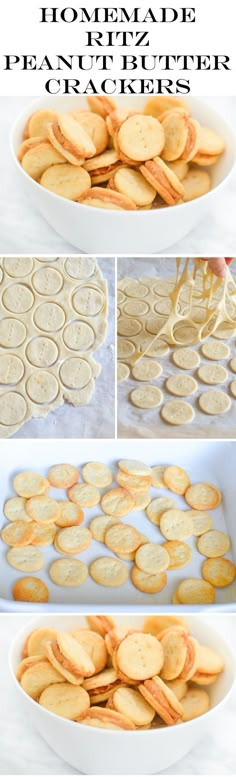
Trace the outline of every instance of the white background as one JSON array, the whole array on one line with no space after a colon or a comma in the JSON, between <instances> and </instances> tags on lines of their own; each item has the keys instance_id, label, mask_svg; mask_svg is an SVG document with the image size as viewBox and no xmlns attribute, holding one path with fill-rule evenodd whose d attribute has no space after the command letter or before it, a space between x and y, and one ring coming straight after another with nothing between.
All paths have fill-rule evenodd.
<instances>
[{"instance_id":1,"label":"white background","mask_svg":"<svg viewBox=\"0 0 236 777\"><path fill-rule=\"evenodd\" d=\"M31 721L22 714L8 668L8 652L11 642L18 630L22 628L30 620L28 616L10 615L1 615L0 667L0 680L1 694L0 717L0 750L1 754L0 773L5 774L46 775L77 774L76 770L60 759L47 745L32 726ZM180 761L164 771L164 774L179 775L210 775L235 775L236 750L235 737L236 687L223 711L223 721L222 715L214 719L214 727L210 728L198 743L195 748ZM236 616L208 615L212 626L220 631L224 637L230 641L232 648L236 651Z\"/></svg>"},{"instance_id":2,"label":"white background","mask_svg":"<svg viewBox=\"0 0 236 777\"><path fill-rule=\"evenodd\" d=\"M231 71L189 71L186 75L182 70L179 75L191 78L191 93L197 95L236 95L236 81L235 76L236 64L235 41L236 15L236 0L187 0L164 0L159 4L149 1L135 4L134 0L119 3L129 11L136 6L143 9L151 7L157 16L159 7L196 7L196 23L191 23L125 24L83 24L75 23L40 24L39 6L48 7L54 6L60 9L67 7L80 8L78 0L60 0L47 2L43 0L8 0L2 6L0 14L0 24L2 41L0 59L0 95L39 95L44 93L44 85L48 77L63 77L63 72L56 74L43 71L21 71L18 66L13 72L3 71L5 54L35 54L41 59L47 54L52 57L55 53L63 55L83 53L102 54L113 54L116 58L112 75L116 78L127 76L134 77L144 76L139 70L119 74L118 56L123 53L151 54L226 54L231 57ZM108 49L101 47L84 48L85 42L85 31L87 27L104 32L108 29L116 31L128 29L149 31L150 47L137 48L133 46L123 49L119 46ZM176 72L168 73L158 70L145 73L145 77L158 78L178 77ZM95 67L94 74L97 85L104 77L104 73L99 73ZM84 86L92 75L92 71L80 75ZM80 78L78 71L66 71L66 77ZM88 1L83 4L90 11L99 3ZM113 7L111 0L102 0L101 7Z\"/></svg>"}]
</instances>

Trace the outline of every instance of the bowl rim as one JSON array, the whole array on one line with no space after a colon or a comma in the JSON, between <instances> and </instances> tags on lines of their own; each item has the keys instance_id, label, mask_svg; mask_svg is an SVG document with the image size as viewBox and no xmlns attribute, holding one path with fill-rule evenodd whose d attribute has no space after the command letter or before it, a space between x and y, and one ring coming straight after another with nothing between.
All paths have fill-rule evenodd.
<instances>
[{"instance_id":1,"label":"bowl rim","mask_svg":"<svg viewBox=\"0 0 236 777\"><path fill-rule=\"evenodd\" d=\"M18 160L14 146L14 136L19 124L23 119L27 120L32 113L33 109L44 99L50 103L50 95L47 96L34 98L18 115L11 126L9 138L9 145L12 158L15 166L21 173L24 179L32 184L36 192L40 186L40 183L36 181L27 174ZM231 168L222 181L207 192L199 197L187 202L178 203L179 207L181 206L181 214L184 208L189 210L196 202L206 200L219 191L229 180L236 166L236 131L231 125L229 121L225 121L224 117L216 111L214 107L210 107L210 113L215 115L216 122L218 117L224 122L225 127L231 134L234 146L234 158ZM142 214L140 218L158 218L157 214L162 211L169 212L171 207L175 207L166 205L161 208L152 208L145 210L138 209L134 210L112 210L112 215L118 218L124 217L127 218L135 218L137 213ZM56 202L64 200L72 206L78 211L78 206L86 209L90 214L102 210L106 215L106 210L91 206L65 198L45 188L46 195ZM198 97L190 96L190 100L196 102L197 105L205 104ZM136 97L140 97L144 99L143 95L136 95ZM63 96L57 96L58 101ZM123 95L123 97L129 99L129 96Z\"/></svg>"},{"instance_id":2,"label":"bowl rim","mask_svg":"<svg viewBox=\"0 0 236 777\"><path fill-rule=\"evenodd\" d=\"M216 644L219 634L229 654L232 664L232 680L231 685L226 694L212 707L202 715L185 722L181 722L181 729L184 725L184 729L194 727L199 720L214 715L229 698L236 684L236 659L230 642L215 627L209 626L201 617L193 615L193 617L200 626L201 622L211 633L216 639ZM29 703L39 706L39 704L26 693L17 679L13 666L13 653L17 644L21 637L25 636L25 629L29 628L28 634L30 634L30 627L36 626L37 615L30 620L28 625L26 624L18 630L10 644L8 652L8 666L14 685L18 690L23 699L28 699ZM41 706L40 709L45 716L45 721L48 717L55 721L58 719L69 726L74 725L78 726L78 721L69 720L52 712ZM162 732L161 736L167 736L170 730L176 729L176 725L170 726L167 725L162 727L154 729L146 729L140 733L150 737L154 735L158 736L157 731ZM88 727L81 721L79 725L84 729L98 732L105 736L110 733L107 729ZM113 730L112 734L118 735L133 736L137 731L131 731ZM51 617L49 615L45 615L46 619ZM63 617L63 613L59 614ZM187 614L191 617L191 613Z\"/></svg>"}]
</instances>

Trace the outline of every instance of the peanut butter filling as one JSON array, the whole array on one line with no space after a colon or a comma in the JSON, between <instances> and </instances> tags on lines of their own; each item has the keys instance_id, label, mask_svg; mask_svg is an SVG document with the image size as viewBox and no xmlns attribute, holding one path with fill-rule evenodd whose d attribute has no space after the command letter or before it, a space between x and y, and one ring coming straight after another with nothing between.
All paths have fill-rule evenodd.
<instances>
[{"instance_id":1,"label":"peanut butter filling","mask_svg":"<svg viewBox=\"0 0 236 777\"><path fill-rule=\"evenodd\" d=\"M99 167L94 170L90 170L90 172L92 180L93 180L101 175L113 173L116 169L120 169L121 165L120 161L114 163L111 165L106 166L108 167L99 168Z\"/></svg>"},{"instance_id":2,"label":"peanut butter filling","mask_svg":"<svg viewBox=\"0 0 236 777\"><path fill-rule=\"evenodd\" d=\"M79 153L77 148L64 137L61 132L59 126L59 124L55 122L52 127L55 138L64 149L66 151L74 155L77 159L81 159L83 157L82 153Z\"/></svg>"},{"instance_id":3,"label":"peanut butter filling","mask_svg":"<svg viewBox=\"0 0 236 777\"><path fill-rule=\"evenodd\" d=\"M158 687L154 680L148 680L144 682L144 686L151 695L157 704L157 710L161 717L163 715L165 721L167 715L170 720L174 723L181 718L180 716L171 706L162 690Z\"/></svg>"},{"instance_id":4,"label":"peanut butter filling","mask_svg":"<svg viewBox=\"0 0 236 777\"><path fill-rule=\"evenodd\" d=\"M151 174L157 183L160 184L164 191L169 195L171 195L174 200L180 199L180 195L173 187L163 172L154 161L150 161L145 164L147 169Z\"/></svg>"},{"instance_id":5,"label":"peanut butter filling","mask_svg":"<svg viewBox=\"0 0 236 777\"><path fill-rule=\"evenodd\" d=\"M66 670L72 673L75 677L79 679L82 677L81 672L78 671L78 667L77 667L71 662L63 656L59 649L58 644L56 640L52 642L51 646L53 654L60 665Z\"/></svg>"}]
</instances>

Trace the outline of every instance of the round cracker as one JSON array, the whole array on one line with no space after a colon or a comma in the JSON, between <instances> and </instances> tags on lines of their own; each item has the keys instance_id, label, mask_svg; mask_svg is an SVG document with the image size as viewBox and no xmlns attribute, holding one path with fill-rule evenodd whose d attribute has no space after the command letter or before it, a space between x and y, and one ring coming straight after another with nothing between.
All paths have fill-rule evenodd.
<instances>
[{"instance_id":1,"label":"round cracker","mask_svg":"<svg viewBox=\"0 0 236 777\"><path fill-rule=\"evenodd\" d=\"M177 603L184 604L213 604L215 600L215 591L212 585L206 581L199 578L187 578L182 581L178 587L177 592Z\"/></svg>"},{"instance_id":2,"label":"round cracker","mask_svg":"<svg viewBox=\"0 0 236 777\"><path fill-rule=\"evenodd\" d=\"M230 560L223 558L208 558L204 562L202 568L202 574L204 579L215 587L222 588L231 584L235 578L236 573L236 569L234 564Z\"/></svg>"},{"instance_id":3,"label":"round cracker","mask_svg":"<svg viewBox=\"0 0 236 777\"><path fill-rule=\"evenodd\" d=\"M57 529L55 525L51 524L47 526L42 525L38 523L34 522L33 525L33 537L30 543L34 546L46 546L51 545L54 541Z\"/></svg>"},{"instance_id":4,"label":"round cracker","mask_svg":"<svg viewBox=\"0 0 236 777\"><path fill-rule=\"evenodd\" d=\"M23 521L27 523L31 522L31 519L27 513L25 509L26 501L23 497L13 497L9 499L4 503L3 510L4 514L8 520L13 521L19 520Z\"/></svg>"},{"instance_id":5,"label":"round cracker","mask_svg":"<svg viewBox=\"0 0 236 777\"><path fill-rule=\"evenodd\" d=\"M158 526L160 525L160 520L162 515L168 510L176 508L176 503L171 498L165 497L158 497L149 502L146 512L147 516L151 522Z\"/></svg>"},{"instance_id":6,"label":"round cracker","mask_svg":"<svg viewBox=\"0 0 236 777\"><path fill-rule=\"evenodd\" d=\"M140 381L150 381L160 376L163 370L162 366L157 362L150 360L146 359L145 361L143 360L139 361L133 368L132 373L134 379Z\"/></svg>"},{"instance_id":7,"label":"round cracker","mask_svg":"<svg viewBox=\"0 0 236 777\"><path fill-rule=\"evenodd\" d=\"M85 689L80 686L74 686L67 682L63 682L63 683L51 685L44 690L39 699L39 704L52 713L71 720L75 720L81 716L85 715L90 705L90 700L89 695Z\"/></svg>"},{"instance_id":8,"label":"round cracker","mask_svg":"<svg viewBox=\"0 0 236 777\"><path fill-rule=\"evenodd\" d=\"M154 594L159 592L166 586L167 580L167 576L165 572L158 574L152 575L142 571L135 564L131 571L131 578L133 583L138 590L144 593L150 594Z\"/></svg>"},{"instance_id":9,"label":"round cracker","mask_svg":"<svg viewBox=\"0 0 236 777\"><path fill-rule=\"evenodd\" d=\"M159 673L163 663L163 651L162 647L156 638L151 635L142 633L135 633L127 636L120 644L117 650L116 655L117 663L119 668L126 676L138 681L147 679Z\"/></svg>"},{"instance_id":10,"label":"round cracker","mask_svg":"<svg viewBox=\"0 0 236 777\"><path fill-rule=\"evenodd\" d=\"M197 547L200 553L210 558L216 558L224 555L229 551L231 544L230 538L228 536L225 532L212 529L200 536L197 542Z\"/></svg>"},{"instance_id":11,"label":"round cracker","mask_svg":"<svg viewBox=\"0 0 236 777\"><path fill-rule=\"evenodd\" d=\"M166 467L163 465L156 465L151 468L151 475L152 481L151 485L156 488L165 488L164 475L164 474Z\"/></svg>"},{"instance_id":12,"label":"round cracker","mask_svg":"<svg viewBox=\"0 0 236 777\"><path fill-rule=\"evenodd\" d=\"M114 517L107 515L101 515L94 518L89 525L90 530L94 539L99 542L105 543L105 536L106 532L110 527L119 523L120 519L116 517Z\"/></svg>"},{"instance_id":13,"label":"round cracker","mask_svg":"<svg viewBox=\"0 0 236 777\"><path fill-rule=\"evenodd\" d=\"M147 542L139 547L135 555L135 563L140 569L148 574L153 575L159 574L165 571L169 566L170 559L167 551L165 547L156 543Z\"/></svg>"},{"instance_id":14,"label":"round cracker","mask_svg":"<svg viewBox=\"0 0 236 777\"><path fill-rule=\"evenodd\" d=\"M101 500L101 506L105 513L114 517L121 517L127 514L134 508L135 502L133 495L125 488L116 488L109 491L104 494Z\"/></svg>"},{"instance_id":15,"label":"round cracker","mask_svg":"<svg viewBox=\"0 0 236 777\"><path fill-rule=\"evenodd\" d=\"M19 474L14 478L13 483L14 488L16 492L19 496L27 499L32 497L46 494L50 488L50 484L48 480L44 477L34 472L24 472Z\"/></svg>"},{"instance_id":16,"label":"round cracker","mask_svg":"<svg viewBox=\"0 0 236 777\"><path fill-rule=\"evenodd\" d=\"M201 350L204 356L209 359L218 361L219 360L227 358L230 354L230 348L226 344L209 340L202 345Z\"/></svg>"},{"instance_id":17,"label":"round cracker","mask_svg":"<svg viewBox=\"0 0 236 777\"><path fill-rule=\"evenodd\" d=\"M30 633L27 639L27 652L28 656L32 656L39 655L47 656L46 643L55 639L57 635L56 630L49 627L41 627L37 629Z\"/></svg>"},{"instance_id":18,"label":"round cracker","mask_svg":"<svg viewBox=\"0 0 236 777\"><path fill-rule=\"evenodd\" d=\"M160 674L163 680L172 680L177 678L182 672L184 668L187 656L187 640L185 631L179 627L171 629L171 626L164 635L163 638L159 637L163 649L164 659Z\"/></svg>"},{"instance_id":19,"label":"round cracker","mask_svg":"<svg viewBox=\"0 0 236 777\"><path fill-rule=\"evenodd\" d=\"M176 509L172 509L167 511L161 516L160 523L160 529L163 535L169 540L179 540L184 541L188 539L192 536L193 532L193 526L191 517L188 517L188 511L184 511Z\"/></svg>"},{"instance_id":20,"label":"round cracker","mask_svg":"<svg viewBox=\"0 0 236 777\"><path fill-rule=\"evenodd\" d=\"M202 382L211 385L215 385L220 384L225 382L228 376L228 372L222 365L218 364L204 364L200 366L198 372L198 376Z\"/></svg>"},{"instance_id":21,"label":"round cracker","mask_svg":"<svg viewBox=\"0 0 236 777\"><path fill-rule=\"evenodd\" d=\"M60 515L60 508L56 500L46 496L36 496L29 499L26 504L26 511L32 520L44 525L50 523L54 523Z\"/></svg>"},{"instance_id":22,"label":"round cracker","mask_svg":"<svg viewBox=\"0 0 236 777\"><path fill-rule=\"evenodd\" d=\"M99 488L104 488L108 486L112 483L113 478L113 474L110 468L106 465L100 462L89 462L83 467L82 472L83 478L86 483L93 485Z\"/></svg>"},{"instance_id":23,"label":"round cracker","mask_svg":"<svg viewBox=\"0 0 236 777\"><path fill-rule=\"evenodd\" d=\"M52 563L49 570L49 574L52 580L56 585L66 587L75 587L79 586L83 584L87 578L88 574L88 568L86 564L80 560L71 558L65 558L67 557L57 560Z\"/></svg>"},{"instance_id":24,"label":"round cracker","mask_svg":"<svg viewBox=\"0 0 236 777\"><path fill-rule=\"evenodd\" d=\"M130 371L129 367L121 362L118 362L117 367L117 380L118 382L122 382L128 378L130 373Z\"/></svg>"},{"instance_id":25,"label":"round cracker","mask_svg":"<svg viewBox=\"0 0 236 777\"><path fill-rule=\"evenodd\" d=\"M66 527L75 525L79 525L83 522L84 518L84 513L78 504L64 500L58 502L60 510L60 516L55 520L56 525L62 528L66 528Z\"/></svg>"},{"instance_id":26,"label":"round cracker","mask_svg":"<svg viewBox=\"0 0 236 777\"><path fill-rule=\"evenodd\" d=\"M142 492L132 491L132 495L134 496L135 502L134 509L140 510L144 509L148 506L151 501L151 497L149 493L150 492Z\"/></svg>"},{"instance_id":27,"label":"round cracker","mask_svg":"<svg viewBox=\"0 0 236 777\"><path fill-rule=\"evenodd\" d=\"M198 387L197 381L193 377L189 375L176 374L169 377L166 382L166 387L169 392L177 396L188 396L193 394L197 391Z\"/></svg>"},{"instance_id":28,"label":"round cracker","mask_svg":"<svg viewBox=\"0 0 236 777\"><path fill-rule=\"evenodd\" d=\"M142 462L137 460L133 460L127 459L129 460L120 460L118 463L119 469L121 469L125 474L133 476L142 477L149 477L151 473L151 470L149 466Z\"/></svg>"},{"instance_id":29,"label":"round cracker","mask_svg":"<svg viewBox=\"0 0 236 777\"><path fill-rule=\"evenodd\" d=\"M69 499L73 502L80 505L82 507L91 507L97 505L100 501L100 493L95 486L84 483L80 485L76 484L69 489L68 492Z\"/></svg>"},{"instance_id":30,"label":"round cracker","mask_svg":"<svg viewBox=\"0 0 236 777\"><path fill-rule=\"evenodd\" d=\"M182 369L187 369L185 370L193 369L200 364L200 357L198 352L188 348L181 348L174 351L172 357L174 364Z\"/></svg>"},{"instance_id":31,"label":"round cracker","mask_svg":"<svg viewBox=\"0 0 236 777\"><path fill-rule=\"evenodd\" d=\"M208 483L198 483L190 486L187 490L185 494L185 499L187 503L193 509L202 511L214 509L218 507L222 500L222 496L220 491L217 487L212 484Z\"/></svg>"},{"instance_id":32,"label":"round cracker","mask_svg":"<svg viewBox=\"0 0 236 777\"><path fill-rule=\"evenodd\" d=\"M49 482L53 487L66 489L70 487L76 483L79 479L80 474L77 468L69 464L58 464L50 468L48 474L48 478Z\"/></svg>"},{"instance_id":33,"label":"round cracker","mask_svg":"<svg viewBox=\"0 0 236 777\"><path fill-rule=\"evenodd\" d=\"M22 547L26 546L30 544L33 538L34 532L34 527L32 521L29 525L23 521L19 520L4 526L1 532L1 538L3 542L13 547Z\"/></svg>"},{"instance_id":34,"label":"round cracker","mask_svg":"<svg viewBox=\"0 0 236 777\"><path fill-rule=\"evenodd\" d=\"M25 670L21 678L21 686L26 693L37 702L41 694L47 686L53 687L53 683L61 683L62 679L58 671L50 664L49 660L43 657L36 663L34 663Z\"/></svg>"},{"instance_id":35,"label":"round cracker","mask_svg":"<svg viewBox=\"0 0 236 777\"><path fill-rule=\"evenodd\" d=\"M12 590L13 599L17 601L28 602L44 603L48 602L49 597L49 593L48 589L46 585L43 581L38 578L32 577L26 577L22 578L15 583Z\"/></svg>"},{"instance_id":36,"label":"round cracker","mask_svg":"<svg viewBox=\"0 0 236 777\"><path fill-rule=\"evenodd\" d=\"M128 474L120 470L116 478L118 484L122 487L126 488L132 492L135 491L146 491L151 485L151 475L147 476L137 476Z\"/></svg>"},{"instance_id":37,"label":"round cracker","mask_svg":"<svg viewBox=\"0 0 236 777\"><path fill-rule=\"evenodd\" d=\"M149 725L155 716L155 711L147 701L142 696L139 691L132 688L121 688L116 689L112 697L113 706L116 711L127 716L137 727Z\"/></svg>"},{"instance_id":38,"label":"round cracker","mask_svg":"<svg viewBox=\"0 0 236 777\"><path fill-rule=\"evenodd\" d=\"M175 493L180 494L184 494L186 490L190 484L190 479L188 475L185 470L180 467L173 465L175 466L170 466L166 468L163 474L163 480L165 485L169 489Z\"/></svg>"},{"instance_id":39,"label":"round cracker","mask_svg":"<svg viewBox=\"0 0 236 777\"><path fill-rule=\"evenodd\" d=\"M23 548L19 547L11 548L10 549L7 554L7 560L10 565L14 568L20 571L27 572L35 572L40 570L44 565L44 559L43 555L40 550L29 545Z\"/></svg>"},{"instance_id":40,"label":"round cracker","mask_svg":"<svg viewBox=\"0 0 236 777\"><path fill-rule=\"evenodd\" d=\"M127 582L128 578L128 570L124 564L120 560L109 557L101 557L92 562L89 570L90 574L94 581L100 585L108 587L118 587L122 585Z\"/></svg>"},{"instance_id":41,"label":"round cracker","mask_svg":"<svg viewBox=\"0 0 236 777\"><path fill-rule=\"evenodd\" d=\"M114 175L114 186L120 193L128 196L139 207L147 205L151 205L156 195L155 189L147 182L139 171L132 168L122 166Z\"/></svg>"},{"instance_id":42,"label":"round cracker","mask_svg":"<svg viewBox=\"0 0 236 777\"><path fill-rule=\"evenodd\" d=\"M183 722L189 721L205 713L209 710L210 704L210 700L207 692L202 689L191 688L187 692L186 696L181 700L181 704L183 711Z\"/></svg>"},{"instance_id":43,"label":"round cracker","mask_svg":"<svg viewBox=\"0 0 236 777\"><path fill-rule=\"evenodd\" d=\"M131 553L139 547L140 543L140 534L134 527L129 525L118 524L114 525L107 529L105 536L105 543L108 548L115 553Z\"/></svg>"},{"instance_id":44,"label":"round cracker","mask_svg":"<svg viewBox=\"0 0 236 777\"><path fill-rule=\"evenodd\" d=\"M200 536L211 529L213 524L212 517L208 512L204 511L192 510L188 510L188 515L192 518L193 526L193 536Z\"/></svg>"},{"instance_id":45,"label":"round cracker","mask_svg":"<svg viewBox=\"0 0 236 777\"><path fill-rule=\"evenodd\" d=\"M193 421L195 414L194 410L190 404L184 401L180 400L173 400L166 402L161 411L162 418L168 423L172 425L181 425L190 423Z\"/></svg>"},{"instance_id":46,"label":"round cracker","mask_svg":"<svg viewBox=\"0 0 236 777\"><path fill-rule=\"evenodd\" d=\"M177 540L166 542L163 546L168 553L170 560L168 568L170 570L181 568L187 566L191 562L192 558L192 548L185 543Z\"/></svg>"},{"instance_id":47,"label":"round cracker","mask_svg":"<svg viewBox=\"0 0 236 777\"><path fill-rule=\"evenodd\" d=\"M117 139L119 147L124 154L131 159L139 161L145 161L159 155L163 148L165 140L164 131L158 120L150 116L136 114L130 117L123 123L118 131Z\"/></svg>"},{"instance_id":48,"label":"round cracker","mask_svg":"<svg viewBox=\"0 0 236 777\"><path fill-rule=\"evenodd\" d=\"M82 552L88 548L91 542L92 538L92 534L89 529L83 526L74 526L65 528L58 532L56 537L57 543L57 549L61 552L67 554L78 554Z\"/></svg>"}]
</instances>

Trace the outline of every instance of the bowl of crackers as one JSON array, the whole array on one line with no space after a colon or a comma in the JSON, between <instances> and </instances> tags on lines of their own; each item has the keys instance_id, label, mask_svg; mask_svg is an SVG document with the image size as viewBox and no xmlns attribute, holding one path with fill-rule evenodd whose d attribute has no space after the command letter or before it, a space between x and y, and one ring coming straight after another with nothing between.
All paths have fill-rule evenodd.
<instances>
[{"instance_id":1,"label":"bowl of crackers","mask_svg":"<svg viewBox=\"0 0 236 777\"><path fill-rule=\"evenodd\" d=\"M22 709L43 738L58 755L80 772L90 774L149 774L161 771L180 759L195 745L207 728L214 725L216 715L222 713L235 681L236 665L232 650L220 633L213 628L208 620L191 615L185 618L167 615L137 616L117 616L92 614L86 617L70 615L36 617L16 634L10 650L9 663L17 697Z\"/></svg>"},{"instance_id":2,"label":"bowl of crackers","mask_svg":"<svg viewBox=\"0 0 236 777\"><path fill-rule=\"evenodd\" d=\"M181 239L198 224L222 193L235 165L236 155L236 140L233 131L224 119L203 100L167 96L139 97L70 96L41 98L28 105L17 119L11 131L10 145L19 185L28 196L33 205L53 228L69 243L84 252L111 253L155 253Z\"/></svg>"}]
</instances>

